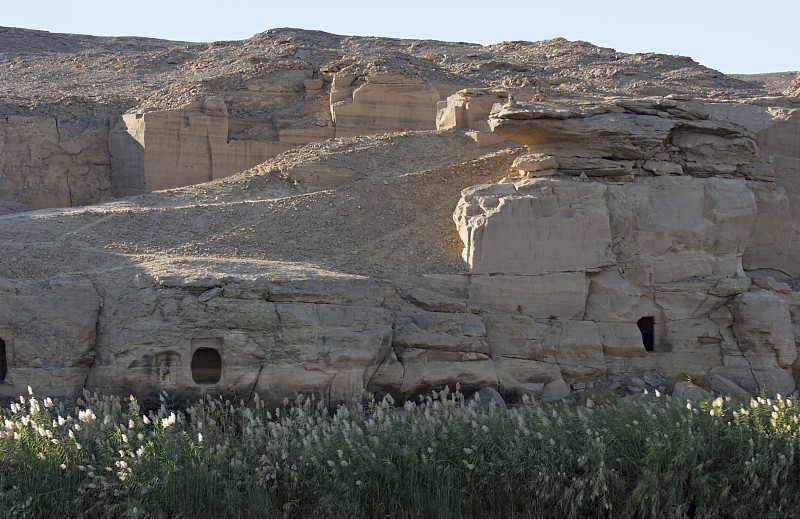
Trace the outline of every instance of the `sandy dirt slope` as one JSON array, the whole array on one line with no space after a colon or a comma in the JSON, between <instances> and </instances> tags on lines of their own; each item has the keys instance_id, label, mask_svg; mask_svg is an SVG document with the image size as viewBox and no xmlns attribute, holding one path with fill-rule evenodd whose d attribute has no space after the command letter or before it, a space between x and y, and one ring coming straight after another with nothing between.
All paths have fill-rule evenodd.
<instances>
[{"instance_id":1,"label":"sandy dirt slope","mask_svg":"<svg viewBox=\"0 0 800 519\"><path fill-rule=\"evenodd\" d=\"M469 139L461 132L409 132L331 141L303 147L236 176L215 182L80 208L32 212L0 217L0 241L8 245L0 259L0 278L32 278L86 272L112 280L128 267L147 265L146 271L168 270L168 264L191 260L195 266L214 270L216 264L242 273L267 267L280 269L280 262L298 262L344 273L389 277L405 274L462 272L466 269L460 257L461 245L451 216L462 189L476 184L496 182L510 173L513 160L523 149L506 142L493 149L469 147ZM354 169L354 178L332 189L303 193L294 188L291 169L316 163Z\"/></svg>"}]
</instances>

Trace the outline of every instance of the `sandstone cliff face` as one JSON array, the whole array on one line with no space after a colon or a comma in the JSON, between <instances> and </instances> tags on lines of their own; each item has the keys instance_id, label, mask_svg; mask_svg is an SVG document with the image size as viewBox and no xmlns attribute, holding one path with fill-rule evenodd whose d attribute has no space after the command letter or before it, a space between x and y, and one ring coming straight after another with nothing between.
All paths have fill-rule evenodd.
<instances>
[{"instance_id":1,"label":"sandstone cliff face","mask_svg":"<svg viewBox=\"0 0 800 519\"><path fill-rule=\"evenodd\" d=\"M197 101L177 110L161 111L139 111L112 118L109 139L113 192L115 196L126 196L202 183L244 171L288 150L312 142L338 137L348 137L406 130L427 130L436 128L437 105L441 98L440 91L428 84L397 76L367 76L356 86L356 76L338 76L328 85L320 79L315 80L310 73L298 77L307 79L297 84L269 84L249 83L246 98L239 94ZM289 116L283 113L283 120L255 120L229 117L228 103L235 110L242 105L259 105L266 111L275 103L290 104L286 97L302 106L302 112ZM439 86L446 93L457 87Z\"/></svg>"},{"instance_id":2,"label":"sandstone cliff face","mask_svg":"<svg viewBox=\"0 0 800 519\"><path fill-rule=\"evenodd\" d=\"M138 99L123 99L116 82L106 83L105 116L52 116L47 105L3 106L8 115L0 121L0 195L30 206L75 205L133 193L139 196L89 207L0 216L0 367L0 396L16 396L28 386L50 395L74 395L84 388L146 396L156 389L261 396L275 403L301 392L318 394L331 404L358 400L367 391L405 397L449 384L470 391L492 386L511 400L529 392L550 401L595 384L633 392L647 386L667 388L678 378L704 376L718 390L792 393L800 370L800 254L798 106L792 98L764 98L765 91L712 73L684 58L624 55L561 40L484 47L434 42L373 41L298 31L277 31L242 43L198 45L160 42L155 56L140 56L141 77L119 68ZM4 75L54 72L54 60L35 61L19 48ZM116 41L117 65L131 50ZM97 68L81 54L69 62ZM184 84L186 69L201 78Z\"/></svg>"},{"instance_id":3,"label":"sandstone cliff face","mask_svg":"<svg viewBox=\"0 0 800 519\"><path fill-rule=\"evenodd\" d=\"M8 115L0 119L0 199L15 201L34 209L80 205L101 201L110 198L111 190L110 163L107 148L108 125L101 119L96 119L89 115L61 113L50 116L34 116Z\"/></svg>"},{"instance_id":4,"label":"sandstone cliff face","mask_svg":"<svg viewBox=\"0 0 800 519\"><path fill-rule=\"evenodd\" d=\"M134 194L207 181L247 169L291 147L332 138L405 130L467 127L486 132L485 114L492 105L492 95L471 95L478 91L513 93L522 101L537 97L613 93L626 96L673 95L738 99L779 93L773 86L727 77L685 58L652 54L629 55L583 43L558 39L540 42L506 42L488 47L464 43L348 37L293 29L274 29L240 42L189 43L137 38L105 38L0 27L0 125L4 134L0 136L0 200L8 211L22 203L35 208L81 205ZM452 108L437 124L437 105L453 95ZM460 99L456 92L466 88L473 93Z\"/></svg>"},{"instance_id":5,"label":"sandstone cliff face","mask_svg":"<svg viewBox=\"0 0 800 519\"><path fill-rule=\"evenodd\" d=\"M494 386L509 400L530 392L546 400L562 398L575 389L598 383L624 389L648 382L663 387L687 374L707 377L716 387L790 393L796 389L800 300L790 286L765 275L778 270L762 269L748 276L743 261L749 249L773 242L758 235L788 211L788 202L750 132L692 107L672 105L673 114L635 114L613 102L603 106L566 105L562 113L540 105L497 105L491 123L496 129L508 123L522 140L532 128L528 154L496 155L505 168L524 168L521 175L463 189L453 215L468 272L402 277L395 272L371 278L300 265L292 269L273 263L255 269L254 258L218 265L212 249L202 249L215 263L187 262L170 252L170 263L145 263L127 248L130 265L109 265L85 276L96 280L102 300L85 285L66 285L60 297L80 311L72 325L85 332L57 353L25 342L25 327L15 320L2 331L9 357L5 394L27 385L73 394L83 388L145 395L156 389L258 395L275 402L299 392L316 393L332 404L357 400L366 392L390 393L400 398L458 382L466 392ZM356 170L326 191L298 195L313 216L317 202L333 204L336 192L366 206L365 193L379 188L388 197L397 178L406 192L413 186L388 170L372 182ZM80 239L108 248L101 228L134 206L109 206L108 213L75 212L76 223L93 234ZM30 357L63 356L71 376L61 375L63 390L42 383ZM271 226L281 221L274 210L228 207L234 232L269 213ZM175 234L162 230L144 241L179 237L181 219L172 219ZM19 287L7 292L10 309L20 307ZM155 223L165 208L147 209L140 214ZM334 164L355 166L350 147ZM425 139L451 143L473 141L429 134ZM205 196L217 207L223 183ZM38 297L43 309L55 297L44 291ZM264 179L243 177L250 191ZM572 134L599 135L569 144ZM284 171L319 171L320 164ZM475 162L476 171L488 171L490 162ZM225 227L223 212L208 216ZM659 109L642 101L636 110ZM24 344L29 357L19 355L19 344ZM771 266L771 259L764 248L761 258ZM75 237L85 232L69 224Z\"/></svg>"},{"instance_id":6,"label":"sandstone cliff face","mask_svg":"<svg viewBox=\"0 0 800 519\"><path fill-rule=\"evenodd\" d=\"M85 279L76 281L54 278L41 282L24 282L0 279L0 337L4 345L4 363L6 370L0 384L0 390L4 396L25 393L28 386L37 388L44 394L76 396L85 383L96 354L96 328L101 299L91 282Z\"/></svg>"},{"instance_id":7,"label":"sandstone cliff face","mask_svg":"<svg viewBox=\"0 0 800 519\"><path fill-rule=\"evenodd\" d=\"M181 110L127 114L113 119L109 139L113 193L119 197L129 196L157 190L203 183L248 169L292 147L278 142L244 141L229 141L229 121L225 103L217 98L195 103Z\"/></svg>"},{"instance_id":8,"label":"sandstone cliff face","mask_svg":"<svg viewBox=\"0 0 800 519\"><path fill-rule=\"evenodd\" d=\"M464 258L476 273L492 273L480 292L483 304L540 318L589 320L601 327L606 368L611 372L657 369L673 377L689 367L728 378L747 388L765 387L770 391L787 393L795 389L792 366L798 358L790 311L793 298L751 287L742 262L749 248L776 271L783 260L778 253L772 258L759 242L765 229L776 223L789 237L794 230L790 219L779 222L769 213L780 212L784 193L773 181L772 165L759 156L754 135L728 123L711 120L707 112L674 103L622 103L617 105L571 109L518 105L498 106L490 121L495 131L527 143L532 154L516 160L528 179L466 189L454 215L464 246ZM545 305L530 305L527 298L546 298L548 293L575 294L570 305L559 307L557 299ZM633 328L625 337L622 324L639 326L639 336Z\"/></svg>"}]
</instances>

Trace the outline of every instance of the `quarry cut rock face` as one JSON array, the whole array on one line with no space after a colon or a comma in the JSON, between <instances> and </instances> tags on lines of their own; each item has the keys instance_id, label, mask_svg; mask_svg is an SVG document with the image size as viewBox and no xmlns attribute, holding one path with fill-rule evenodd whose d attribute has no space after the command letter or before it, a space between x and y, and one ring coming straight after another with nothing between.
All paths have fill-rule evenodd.
<instances>
[{"instance_id":1,"label":"quarry cut rock face","mask_svg":"<svg viewBox=\"0 0 800 519\"><path fill-rule=\"evenodd\" d=\"M0 28L0 169L0 396L15 397L28 387L51 396L75 395L84 389L145 396L156 390L260 396L272 402L314 392L331 404L357 401L368 392L404 398L447 385L469 392L491 387L511 402L526 394L553 401L592 386L634 392L703 377L715 391L793 393L800 377L800 120L795 73L728 77L685 58L652 54L631 55L563 39L493 45L350 37L290 29L271 30L241 42L189 43L133 38L101 38Z\"/></svg>"}]
</instances>

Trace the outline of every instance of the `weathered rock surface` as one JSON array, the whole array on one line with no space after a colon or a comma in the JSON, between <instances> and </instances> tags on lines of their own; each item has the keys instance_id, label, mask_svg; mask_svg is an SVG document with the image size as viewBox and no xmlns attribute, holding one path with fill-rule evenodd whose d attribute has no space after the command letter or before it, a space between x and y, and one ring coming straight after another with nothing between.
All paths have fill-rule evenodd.
<instances>
[{"instance_id":1,"label":"weathered rock surface","mask_svg":"<svg viewBox=\"0 0 800 519\"><path fill-rule=\"evenodd\" d=\"M779 266L792 238L769 233L773 221L780 228L790 221L782 191L769 173L772 164L759 155L754 135L728 122L713 118L698 105L686 106L673 102L614 102L609 105L558 106L534 104L496 105L489 123L498 134L525 142L531 151L513 164L531 179L467 188L453 216L464 244L463 256L474 274L479 283L470 295L476 302L511 313L516 305L517 313L600 327L592 333L562 336L558 343L557 363L568 381L654 369L673 377L689 369L725 377L751 389L762 386L771 392L792 392L796 384L790 368L798 354L789 308L790 286L771 277L757 278L755 289L746 275L742 259L750 246L767 265ZM752 169L741 170L742 165L758 165L759 178L749 176ZM540 308L523 298L548 301ZM563 297L575 294L570 306L563 306ZM600 350L589 337L598 337Z\"/></svg>"},{"instance_id":2,"label":"weathered rock surface","mask_svg":"<svg viewBox=\"0 0 800 519\"><path fill-rule=\"evenodd\" d=\"M98 351L96 347L96 328L102 300L92 283L86 279L75 281L64 279L52 278L44 282L19 281L0 279L0 335L4 345L6 372L0 384L2 395L24 394L29 386L41 394L68 395L73 396L79 394L85 383Z\"/></svg>"},{"instance_id":3,"label":"weathered rock surface","mask_svg":"<svg viewBox=\"0 0 800 519\"><path fill-rule=\"evenodd\" d=\"M0 209L0 338L2 345L0 396L16 396L28 386L50 395L74 395L83 388L146 395L157 389L261 396L275 402L298 393L315 393L330 403L356 401L367 391L405 397L446 386L498 394L512 403L528 392L551 402L591 386L667 389L686 375L707 378L716 390L792 393L800 369L800 266L797 102L788 97L763 98L771 90L705 69L685 58L625 54L565 40L490 46L345 37L297 30L275 30L242 42L198 44L54 35L0 28L0 91L10 95L0 104L0 198L16 199ZM9 214L21 208L79 204L106 199L110 194L139 196L82 208ZM63 50L46 50L52 40Z\"/></svg>"},{"instance_id":4,"label":"weathered rock surface","mask_svg":"<svg viewBox=\"0 0 800 519\"><path fill-rule=\"evenodd\" d=\"M678 398L697 402L713 398L713 394L710 392L698 386L692 384L691 382L682 381L676 383L673 389L672 396Z\"/></svg>"},{"instance_id":5,"label":"weathered rock surface","mask_svg":"<svg viewBox=\"0 0 800 519\"><path fill-rule=\"evenodd\" d=\"M65 206L82 205L108 199L111 194L111 171L107 145L108 125L101 115L95 119L95 114L75 114L65 110L49 116L6 115L0 118L0 200L16 201L25 207L35 209Z\"/></svg>"},{"instance_id":6,"label":"weathered rock surface","mask_svg":"<svg viewBox=\"0 0 800 519\"><path fill-rule=\"evenodd\" d=\"M465 190L454 217L460 235L465 244L464 258L474 274L491 274L495 273L537 275L559 272L578 272L610 264L611 233L605 195L606 186L602 184L539 180L524 180L515 183L473 187Z\"/></svg>"},{"instance_id":7,"label":"weathered rock surface","mask_svg":"<svg viewBox=\"0 0 800 519\"><path fill-rule=\"evenodd\" d=\"M738 176L755 180L770 180L767 162L758 155L755 135L736 125L719 120L710 120L708 112L691 104L668 100L621 100L608 103L591 103L569 107L551 103L526 104L516 103L496 107L489 120L492 130L499 135L522 142L538 153L557 157L560 173L565 175L597 177L623 177L686 173L697 177L720 176Z\"/></svg>"},{"instance_id":8,"label":"weathered rock surface","mask_svg":"<svg viewBox=\"0 0 800 519\"><path fill-rule=\"evenodd\" d=\"M108 143L110 153L113 194L119 197L141 194L145 192L202 183L228 176L250 168L295 146L274 142L230 140L227 109L222 99L209 99L178 110L126 114L112 119Z\"/></svg>"},{"instance_id":9,"label":"weathered rock surface","mask_svg":"<svg viewBox=\"0 0 800 519\"><path fill-rule=\"evenodd\" d=\"M608 94L631 96L656 95L743 98L778 93L761 81L749 81L725 76L685 58L653 54L629 55L561 38L542 42L507 42L485 47L476 44L352 37L292 29L274 29L240 42L191 43L135 38L105 38L0 27L0 115L5 117L0 135L0 201L24 203L35 208L86 204L138 193L202 182L242 171L289 148L337 137L375 134L388 131L467 128L478 145L494 144L503 139L489 133L486 117L495 102L513 97L524 101L548 97ZM40 143L29 137L42 134Z\"/></svg>"}]
</instances>

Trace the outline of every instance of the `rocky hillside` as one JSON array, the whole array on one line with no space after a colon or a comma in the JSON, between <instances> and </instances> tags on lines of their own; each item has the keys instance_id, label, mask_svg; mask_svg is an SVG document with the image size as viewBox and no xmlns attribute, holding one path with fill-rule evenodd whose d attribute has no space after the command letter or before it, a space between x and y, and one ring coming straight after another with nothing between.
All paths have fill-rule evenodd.
<instances>
[{"instance_id":1,"label":"rocky hillside","mask_svg":"<svg viewBox=\"0 0 800 519\"><path fill-rule=\"evenodd\" d=\"M343 36L296 29L272 29L246 40L205 43L192 43L130 37L96 37L0 27L0 94L4 114L50 113L47 106L80 106L108 112L121 112L134 108L178 108L198 98L223 94L243 87L250 80L267 78L291 70L310 70L325 80L337 75L394 75L418 77L426 81L503 88L526 87L559 94L610 93L621 95L663 95L676 92L705 97L745 97L780 94L779 88L786 89L785 80L763 82L759 77L730 77L683 57L658 54L626 54L584 42L559 39L537 42L512 41L489 46L466 43Z\"/></svg>"},{"instance_id":2,"label":"rocky hillside","mask_svg":"<svg viewBox=\"0 0 800 519\"><path fill-rule=\"evenodd\" d=\"M73 35L0 27L0 139L3 174L0 178L0 214L33 208L81 205L169 187L200 183L244 170L296 146L330 138L403 130L436 129L436 104L462 88L483 89L520 100L598 96L669 96L730 100L791 93L794 73L729 77L682 57L653 54L626 54L585 43L557 39L539 42L506 42L490 46L422 40L353 37L293 29L274 29L245 40L202 44L127 37L115 38ZM185 117L180 127L200 120L197 115L215 118L201 128L192 128L194 141L179 147L175 124L164 122L181 114ZM206 156L197 152L211 137L216 138Z\"/></svg>"},{"instance_id":3,"label":"rocky hillside","mask_svg":"<svg viewBox=\"0 0 800 519\"><path fill-rule=\"evenodd\" d=\"M649 386L668 390L683 373L706 378L717 390L793 392L799 376L800 302L800 119L795 72L729 77L682 57L624 53L564 39L492 45L342 36L291 29L270 30L244 41L202 44L133 38L101 38L2 28L0 32L0 244L0 353L5 359L0 395L12 396L30 384L41 393L74 394L84 388L145 394L153 388L252 394L279 400L300 391L318 393L330 402L351 401L367 391L405 396L456 382L468 391L490 386L512 400L527 392L554 400L595 385L633 393Z\"/></svg>"}]
</instances>

